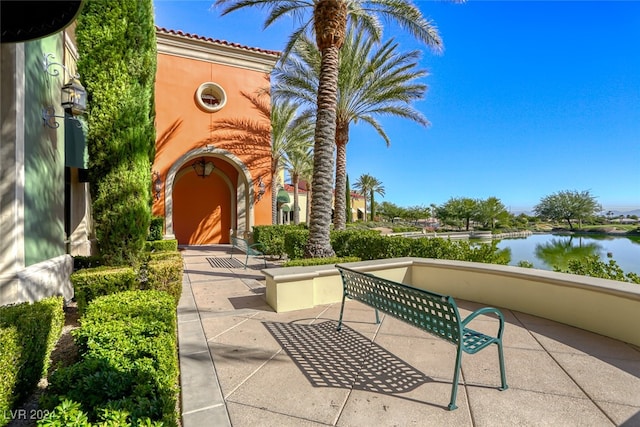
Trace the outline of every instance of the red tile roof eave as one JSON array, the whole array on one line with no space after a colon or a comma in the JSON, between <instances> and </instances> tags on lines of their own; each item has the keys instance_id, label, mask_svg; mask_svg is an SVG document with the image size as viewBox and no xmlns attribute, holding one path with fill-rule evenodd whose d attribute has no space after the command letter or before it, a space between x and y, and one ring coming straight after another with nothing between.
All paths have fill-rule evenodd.
<instances>
[{"instance_id":1,"label":"red tile roof eave","mask_svg":"<svg viewBox=\"0 0 640 427\"><path fill-rule=\"evenodd\" d=\"M162 33L171 35L175 35L192 39L204 41L226 46L262 53L279 57L281 54L281 52L252 47L247 46L222 40L201 36L181 31L172 30L161 27L156 26L156 30Z\"/></svg>"}]
</instances>

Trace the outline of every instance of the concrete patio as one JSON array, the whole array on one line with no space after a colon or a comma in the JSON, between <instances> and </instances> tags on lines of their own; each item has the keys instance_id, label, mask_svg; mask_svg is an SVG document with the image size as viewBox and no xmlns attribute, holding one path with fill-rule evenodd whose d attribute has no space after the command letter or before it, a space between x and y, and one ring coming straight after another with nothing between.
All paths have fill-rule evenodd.
<instances>
[{"instance_id":1,"label":"concrete patio","mask_svg":"<svg viewBox=\"0 0 640 427\"><path fill-rule=\"evenodd\" d=\"M182 248L184 263L183 293L178 309L179 352L181 373L181 406L183 427L220 426L411 426L640 426L640 348L586 331L522 313L503 309L506 321L504 340L508 390L499 392L500 379L497 351L491 347L475 355L464 355L456 411L448 411L456 349L452 345L385 315L380 324L375 324L374 310L356 302L348 302L345 311L345 326L340 333L335 330L340 308L338 303L278 314L266 302L262 259L250 259L249 268L245 269L229 257L229 244ZM489 332L495 331L498 322L486 317L472 322L473 329ZM462 318L480 306L471 302L459 301Z\"/></svg>"}]
</instances>

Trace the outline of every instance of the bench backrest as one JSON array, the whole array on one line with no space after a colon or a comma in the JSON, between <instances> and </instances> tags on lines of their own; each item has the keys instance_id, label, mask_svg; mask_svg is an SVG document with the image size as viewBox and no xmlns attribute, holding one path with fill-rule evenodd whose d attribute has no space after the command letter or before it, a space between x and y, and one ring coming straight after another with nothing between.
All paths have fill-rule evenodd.
<instances>
[{"instance_id":1,"label":"bench backrest","mask_svg":"<svg viewBox=\"0 0 640 427\"><path fill-rule=\"evenodd\" d=\"M341 274L345 296L358 300L383 312L406 322L457 345L460 341L461 330L460 325L460 316L456 303L452 297L424 290L378 277L370 274L356 271L340 266L336 266Z\"/></svg>"},{"instance_id":2,"label":"bench backrest","mask_svg":"<svg viewBox=\"0 0 640 427\"><path fill-rule=\"evenodd\" d=\"M231 236L232 245L246 251L246 250L248 247L249 246L246 240L237 237Z\"/></svg>"}]
</instances>

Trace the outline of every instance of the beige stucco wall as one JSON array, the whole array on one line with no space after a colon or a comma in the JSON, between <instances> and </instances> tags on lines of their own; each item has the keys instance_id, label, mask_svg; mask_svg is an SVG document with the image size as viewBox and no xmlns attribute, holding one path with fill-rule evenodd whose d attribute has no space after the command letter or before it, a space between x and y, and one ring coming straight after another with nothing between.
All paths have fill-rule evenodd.
<instances>
[{"instance_id":1,"label":"beige stucco wall","mask_svg":"<svg viewBox=\"0 0 640 427\"><path fill-rule=\"evenodd\" d=\"M344 264L354 269L371 273L384 278L462 299L502 308L510 309L561 322L640 346L640 331L637 327L640 322L640 285L609 280L534 269L457 261L416 258L400 258ZM308 308L318 305L340 302L342 297L342 285L338 270L331 266L264 269L267 288L266 293L268 304L278 312Z\"/></svg>"}]
</instances>

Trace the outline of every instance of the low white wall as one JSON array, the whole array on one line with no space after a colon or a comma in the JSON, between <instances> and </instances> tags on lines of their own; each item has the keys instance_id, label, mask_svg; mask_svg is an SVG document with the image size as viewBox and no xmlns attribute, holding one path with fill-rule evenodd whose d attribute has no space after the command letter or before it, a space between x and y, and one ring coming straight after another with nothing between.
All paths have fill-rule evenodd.
<instances>
[{"instance_id":1,"label":"low white wall","mask_svg":"<svg viewBox=\"0 0 640 427\"><path fill-rule=\"evenodd\" d=\"M398 258L344 264L356 270L364 271L392 280L466 300L519 311L581 328L640 346L640 285L609 280L549 271L508 266L457 261L416 258ZM340 302L342 297L342 283L338 272L334 266L265 269L267 303L278 312L309 308L318 305Z\"/></svg>"},{"instance_id":2,"label":"low white wall","mask_svg":"<svg viewBox=\"0 0 640 427\"><path fill-rule=\"evenodd\" d=\"M74 291L70 280L70 276L73 270L73 259L69 254L56 257L30 266L18 271L15 276L4 278L0 284L0 305L39 301L46 297L62 295L65 301L71 301L74 295Z\"/></svg>"}]
</instances>

